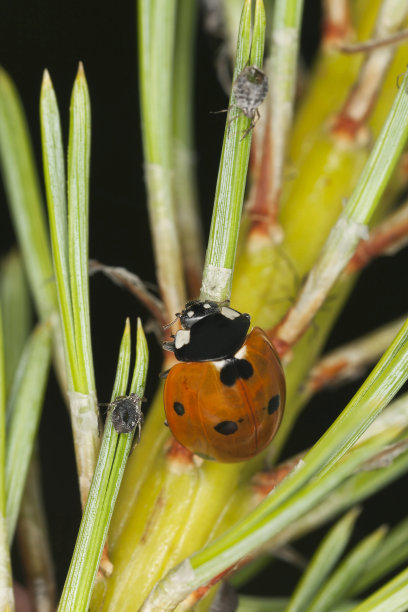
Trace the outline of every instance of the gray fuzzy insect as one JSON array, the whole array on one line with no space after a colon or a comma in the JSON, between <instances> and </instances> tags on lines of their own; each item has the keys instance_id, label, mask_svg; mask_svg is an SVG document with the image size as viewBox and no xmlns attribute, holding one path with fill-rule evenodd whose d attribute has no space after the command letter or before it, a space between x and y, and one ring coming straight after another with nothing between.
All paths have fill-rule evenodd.
<instances>
[{"instance_id":1,"label":"gray fuzzy insect","mask_svg":"<svg viewBox=\"0 0 408 612\"><path fill-rule=\"evenodd\" d=\"M115 429L119 433L129 433L138 428L137 435L137 440L140 441L140 433L143 422L143 414L141 410L141 398L133 393L127 396L118 396L110 405L112 412L112 423Z\"/></svg>"},{"instance_id":2,"label":"gray fuzzy insect","mask_svg":"<svg viewBox=\"0 0 408 612\"><path fill-rule=\"evenodd\" d=\"M266 96L268 89L268 80L266 74L254 65L243 68L233 85L233 90L235 98L235 103L228 109L237 108L240 112L229 120L229 123L239 117L241 112L247 117L251 120L251 124L244 133L241 139L245 138L248 133L253 129L260 116L258 108Z\"/></svg>"}]
</instances>

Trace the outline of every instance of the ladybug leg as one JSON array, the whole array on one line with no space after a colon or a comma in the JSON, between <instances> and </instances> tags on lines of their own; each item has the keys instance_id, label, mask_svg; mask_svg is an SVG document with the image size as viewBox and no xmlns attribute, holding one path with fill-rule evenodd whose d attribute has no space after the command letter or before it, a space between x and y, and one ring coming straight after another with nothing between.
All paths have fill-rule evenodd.
<instances>
[{"instance_id":1,"label":"ladybug leg","mask_svg":"<svg viewBox=\"0 0 408 612\"><path fill-rule=\"evenodd\" d=\"M175 348L174 345L174 341L166 341L162 343L162 345L163 349L172 352L174 352Z\"/></svg>"},{"instance_id":2,"label":"ladybug leg","mask_svg":"<svg viewBox=\"0 0 408 612\"><path fill-rule=\"evenodd\" d=\"M162 380L166 379L169 373L170 369L167 370L159 374L159 378Z\"/></svg>"}]
</instances>

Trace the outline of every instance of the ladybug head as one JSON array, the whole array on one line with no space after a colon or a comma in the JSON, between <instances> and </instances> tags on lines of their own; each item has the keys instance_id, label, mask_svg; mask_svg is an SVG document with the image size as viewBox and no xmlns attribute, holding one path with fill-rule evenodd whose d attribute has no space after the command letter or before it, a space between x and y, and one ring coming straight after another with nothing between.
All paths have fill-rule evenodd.
<instances>
[{"instance_id":1,"label":"ladybug head","mask_svg":"<svg viewBox=\"0 0 408 612\"><path fill-rule=\"evenodd\" d=\"M182 312L175 314L180 320L181 326L185 329L191 329L192 326L199 321L213 314L220 312L221 308L219 303L212 301L205 301L193 300L186 303L185 307Z\"/></svg>"}]
</instances>

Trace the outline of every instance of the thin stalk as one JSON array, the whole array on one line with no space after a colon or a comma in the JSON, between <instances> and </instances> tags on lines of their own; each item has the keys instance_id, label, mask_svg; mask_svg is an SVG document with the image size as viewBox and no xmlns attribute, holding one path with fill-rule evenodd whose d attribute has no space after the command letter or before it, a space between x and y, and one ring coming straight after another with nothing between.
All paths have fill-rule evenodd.
<instances>
[{"instance_id":1,"label":"thin stalk","mask_svg":"<svg viewBox=\"0 0 408 612\"><path fill-rule=\"evenodd\" d=\"M10 210L22 252L29 282L38 313L44 322L56 311L57 299L54 283L50 282L53 276L53 271L43 203L38 179L35 168L34 157L22 106L15 87L5 70L0 69L0 160L8 198Z\"/></svg>"},{"instance_id":2,"label":"thin stalk","mask_svg":"<svg viewBox=\"0 0 408 612\"><path fill-rule=\"evenodd\" d=\"M99 456L80 527L75 548L58 609L60 612L74 610L79 612L88 610L93 587L109 525L125 467L133 442L134 432L126 434L118 434L112 425L111 412L109 410L106 423ZM138 326L135 367L129 393L136 393L139 398L143 397L148 361L147 345L140 320ZM130 359L130 325L127 321L120 348L117 370L112 399L126 394L128 382Z\"/></svg>"},{"instance_id":3,"label":"thin stalk","mask_svg":"<svg viewBox=\"0 0 408 612\"><path fill-rule=\"evenodd\" d=\"M79 378L76 391L86 394L95 394L95 386L90 329L88 255L89 247L89 179L91 128L91 112L88 88L82 64L80 62L74 85L71 99L67 181L68 185L68 248L70 283L76 352ZM93 411L97 412L96 404Z\"/></svg>"},{"instance_id":4,"label":"thin stalk","mask_svg":"<svg viewBox=\"0 0 408 612\"><path fill-rule=\"evenodd\" d=\"M342 346L325 355L311 370L306 385L305 392L312 394L328 386L334 386L361 377L366 368L378 359L387 348L403 324L407 317L404 316L387 324L364 336Z\"/></svg>"},{"instance_id":5,"label":"thin stalk","mask_svg":"<svg viewBox=\"0 0 408 612\"><path fill-rule=\"evenodd\" d=\"M220 302L229 302L231 293L231 287L246 179L252 133L242 139L242 134L249 128L250 120L241 113L237 120L227 120L217 182L215 199L200 296L201 300L211 299ZM262 0L257 0L255 6L254 25L251 44L251 0L246 0L242 11L234 70L235 81L249 61L251 65L262 67L265 31L265 14ZM229 106L234 113L235 98L234 91L232 91Z\"/></svg>"},{"instance_id":6,"label":"thin stalk","mask_svg":"<svg viewBox=\"0 0 408 612\"><path fill-rule=\"evenodd\" d=\"M8 204L23 259L28 281L38 315L43 323L51 321L53 328L54 354L56 371L63 393L66 389L64 357L62 351L61 332L57 312L58 299L53 280L52 261L43 202L29 134L23 108L16 89L10 78L4 70L0 68L0 159L8 200Z\"/></svg>"},{"instance_id":7,"label":"thin stalk","mask_svg":"<svg viewBox=\"0 0 408 612\"><path fill-rule=\"evenodd\" d=\"M367 55L361 69L357 82L332 126L332 132L335 137L348 140L366 140L369 135L364 126L373 106L373 102L377 99L380 88L394 55L394 49L392 45L380 46ZM404 25L408 14L408 7L397 0L383 0L378 16L374 36L380 39L397 31Z\"/></svg>"},{"instance_id":8,"label":"thin stalk","mask_svg":"<svg viewBox=\"0 0 408 612\"><path fill-rule=\"evenodd\" d=\"M172 117L174 42L176 19L176 0L138 0L139 74L145 167L151 232L152 233L159 287L169 318L185 303L185 292L180 249L180 242L177 231L172 174L173 170L172 153Z\"/></svg>"},{"instance_id":9,"label":"thin stalk","mask_svg":"<svg viewBox=\"0 0 408 612\"><path fill-rule=\"evenodd\" d=\"M366 499L407 473L408 469L408 453L404 453L387 465L370 471L362 471L353 475L322 501L311 513L303 516L281 531L271 542L271 546L280 547L286 543L297 539L318 528L354 505Z\"/></svg>"},{"instance_id":10,"label":"thin stalk","mask_svg":"<svg viewBox=\"0 0 408 612\"><path fill-rule=\"evenodd\" d=\"M70 391L77 384L78 370L74 338L74 327L69 273L68 234L65 167L60 119L56 97L49 73L45 69L42 83L40 99L40 111L44 177L47 200L54 271L63 333L65 357L67 365Z\"/></svg>"},{"instance_id":11,"label":"thin stalk","mask_svg":"<svg viewBox=\"0 0 408 612\"><path fill-rule=\"evenodd\" d=\"M51 332L50 325L40 324L32 333L26 345L17 370L7 408L6 484L8 532L9 543L12 543L29 465L38 428L49 368L51 355Z\"/></svg>"},{"instance_id":12,"label":"thin stalk","mask_svg":"<svg viewBox=\"0 0 408 612\"><path fill-rule=\"evenodd\" d=\"M286 612L289 599L285 598L265 598L240 595L238 609L237 607L237 612ZM349 602L343 602L339 605L334 607L330 612L351 612L359 602L351 601Z\"/></svg>"},{"instance_id":13,"label":"thin stalk","mask_svg":"<svg viewBox=\"0 0 408 612\"><path fill-rule=\"evenodd\" d=\"M364 569L363 573L358 576L357 580L352 586L349 595L353 596L364 591L402 564L406 564L408 559L408 519L404 519L395 527L389 532Z\"/></svg>"},{"instance_id":14,"label":"thin stalk","mask_svg":"<svg viewBox=\"0 0 408 612\"><path fill-rule=\"evenodd\" d=\"M309 608L310 612L330 612L336 604L339 604L343 598L348 596L350 587L353 583L363 571L370 558L379 550L387 530L385 527L381 527L361 542L352 550L333 573L322 587L310 604Z\"/></svg>"},{"instance_id":15,"label":"thin stalk","mask_svg":"<svg viewBox=\"0 0 408 612\"><path fill-rule=\"evenodd\" d=\"M408 599L408 569L405 569L393 579L387 583L380 589L374 593L359 605L352 609L355 612L405 612Z\"/></svg>"},{"instance_id":16,"label":"thin stalk","mask_svg":"<svg viewBox=\"0 0 408 612\"><path fill-rule=\"evenodd\" d=\"M382 46L386 46L399 43L405 41L408 37L408 30L402 30L402 31L380 38L365 41L361 43L349 44L340 44L337 46L338 50L344 53L358 53L370 51L377 48Z\"/></svg>"},{"instance_id":17,"label":"thin stalk","mask_svg":"<svg viewBox=\"0 0 408 612\"><path fill-rule=\"evenodd\" d=\"M165 326L168 322L164 306L162 301L153 294L139 276L122 267L106 265L95 260L90 260L89 265L90 275L100 271L114 283L124 288L134 295L149 311L158 324Z\"/></svg>"},{"instance_id":18,"label":"thin stalk","mask_svg":"<svg viewBox=\"0 0 408 612\"><path fill-rule=\"evenodd\" d=\"M48 531L42 494L42 488L38 447L35 447L27 475L17 527L17 537L20 556L24 569L31 595L37 612L53 612L56 607L56 590L55 572L52 557L50 540Z\"/></svg>"},{"instance_id":19,"label":"thin stalk","mask_svg":"<svg viewBox=\"0 0 408 612\"><path fill-rule=\"evenodd\" d=\"M40 104L44 169L56 281L57 285L68 383L68 395L73 431L82 505L84 506L95 466L99 442L98 420L99 412L97 407L92 354L89 305L88 244L90 135L90 107L89 96L83 68L80 64L72 92L68 154L68 207L65 192L66 186L61 129L56 98L48 72L44 73Z\"/></svg>"},{"instance_id":20,"label":"thin stalk","mask_svg":"<svg viewBox=\"0 0 408 612\"><path fill-rule=\"evenodd\" d=\"M14 612L14 598L12 586L12 577L8 535L7 530L8 530L6 510L6 403L6 383L3 326L1 302L0 304L0 569L0 609L5 612Z\"/></svg>"},{"instance_id":21,"label":"thin stalk","mask_svg":"<svg viewBox=\"0 0 408 612\"><path fill-rule=\"evenodd\" d=\"M360 509L352 509L336 523L334 527L327 533L314 554L306 570L303 574L287 606L287 612L302 612L308 609L310 603L316 593L323 584L345 549L349 541L357 519L360 513Z\"/></svg>"},{"instance_id":22,"label":"thin stalk","mask_svg":"<svg viewBox=\"0 0 408 612\"><path fill-rule=\"evenodd\" d=\"M266 598L251 596L239 595L239 602L237 612L285 612L288 601L288 598Z\"/></svg>"},{"instance_id":23,"label":"thin stalk","mask_svg":"<svg viewBox=\"0 0 408 612\"><path fill-rule=\"evenodd\" d=\"M400 249L406 246L408 239L408 203L406 202L390 215L381 223L372 230L367 240L361 240L353 256L349 262L345 270L345 274L350 274L363 268L369 264L374 258L383 255L390 255L396 253Z\"/></svg>"},{"instance_id":24,"label":"thin stalk","mask_svg":"<svg viewBox=\"0 0 408 612\"><path fill-rule=\"evenodd\" d=\"M194 173L195 165L195 158L193 142L193 97L194 39L197 17L197 2L180 2L177 11L177 26L174 57L173 135L174 163L174 183L177 223L181 244L183 263L190 296L197 297L200 287L204 256L203 238L199 215Z\"/></svg>"},{"instance_id":25,"label":"thin stalk","mask_svg":"<svg viewBox=\"0 0 408 612\"><path fill-rule=\"evenodd\" d=\"M6 347L7 359L4 364L6 380L6 395L10 390L13 377L31 327L32 311L30 303L29 292L23 266L22 258L18 252L13 250L10 254L5 257L0 265L0 297L3 313L3 320L4 346Z\"/></svg>"}]
</instances>

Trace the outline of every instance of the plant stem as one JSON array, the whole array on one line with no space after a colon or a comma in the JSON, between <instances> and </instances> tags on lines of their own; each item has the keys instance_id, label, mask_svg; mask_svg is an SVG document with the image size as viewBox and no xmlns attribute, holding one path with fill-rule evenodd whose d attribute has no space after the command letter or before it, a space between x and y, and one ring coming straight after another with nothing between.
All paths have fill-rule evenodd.
<instances>
[{"instance_id":1,"label":"plant stem","mask_svg":"<svg viewBox=\"0 0 408 612\"><path fill-rule=\"evenodd\" d=\"M55 274L62 327L62 334L68 383L68 396L74 439L79 478L81 502L84 507L95 466L99 442L98 420L99 412L97 407L92 354L89 305L88 244L90 138L90 107L89 96L83 68L80 63L72 92L68 157L68 207L65 192L66 186L61 128L57 103L51 80L47 72L44 73L40 104L44 168Z\"/></svg>"},{"instance_id":2,"label":"plant stem","mask_svg":"<svg viewBox=\"0 0 408 612\"><path fill-rule=\"evenodd\" d=\"M381 354L385 351L403 324L407 317L405 316L383 326L375 331L368 334L336 349L323 357L311 370L306 386L305 392L309 394L315 393L325 387L341 384L342 382L349 381L359 377L366 368L376 360L380 358Z\"/></svg>"},{"instance_id":3,"label":"plant stem","mask_svg":"<svg viewBox=\"0 0 408 612\"><path fill-rule=\"evenodd\" d=\"M408 569L405 569L390 581L359 605L352 609L355 612L404 612L408 598Z\"/></svg>"},{"instance_id":4,"label":"plant stem","mask_svg":"<svg viewBox=\"0 0 408 612\"><path fill-rule=\"evenodd\" d=\"M50 281L53 275L53 271L43 205L38 179L35 170L34 157L22 106L13 83L5 71L0 68L0 155L3 175L8 196L10 209L22 253L37 311L44 322L56 311L57 299L54 285Z\"/></svg>"},{"instance_id":5,"label":"plant stem","mask_svg":"<svg viewBox=\"0 0 408 612\"><path fill-rule=\"evenodd\" d=\"M58 608L59 612L67 612L73 610L80 612L88 610L94 582L116 499L123 475L124 470L133 442L134 432L123 434L116 433L112 423L110 410L107 417L99 456L84 512L70 567ZM138 326L135 368L129 393L136 393L140 400L143 396L148 364L148 355L147 346L140 320ZM127 321L120 348L117 371L112 398L125 395L128 382L130 355L130 325Z\"/></svg>"},{"instance_id":6,"label":"plant stem","mask_svg":"<svg viewBox=\"0 0 408 612\"><path fill-rule=\"evenodd\" d=\"M0 300L2 305L4 344L7 356L4 366L6 379L6 396L9 393L14 375L31 327L32 312L28 288L21 256L18 252L14 250L2 260L0 267Z\"/></svg>"},{"instance_id":7,"label":"plant stem","mask_svg":"<svg viewBox=\"0 0 408 612\"><path fill-rule=\"evenodd\" d=\"M55 572L52 558L50 541L42 496L39 453L36 446L31 460L26 480L17 528L17 536L20 555L27 579L30 592L38 612L52 612L56 607L56 591Z\"/></svg>"},{"instance_id":8,"label":"plant stem","mask_svg":"<svg viewBox=\"0 0 408 612\"><path fill-rule=\"evenodd\" d=\"M227 121L216 189L215 199L200 296L201 300L213 300L219 302L229 302L231 293L232 275L234 266L245 186L251 141L251 132L243 139L242 134L249 128L250 120L241 113L237 120ZM251 65L262 66L265 29L265 15L262 0L256 0L254 27L251 46L251 0L246 0L242 11L234 71L234 81L239 76L250 58ZM230 99L229 108L235 108L235 95L233 90Z\"/></svg>"},{"instance_id":9,"label":"plant stem","mask_svg":"<svg viewBox=\"0 0 408 612\"><path fill-rule=\"evenodd\" d=\"M185 303L185 292L179 239L177 231L172 176L173 169L172 156L172 119L174 39L175 34L176 0L138 0L139 74L145 167L150 223L156 261L157 275L161 294L169 318Z\"/></svg>"},{"instance_id":10,"label":"plant stem","mask_svg":"<svg viewBox=\"0 0 408 612\"><path fill-rule=\"evenodd\" d=\"M6 385L5 364L2 309L0 301L0 570L0 610L7 612L14 612L14 598L12 586L12 580L11 565L8 536L8 530L6 510Z\"/></svg>"},{"instance_id":11,"label":"plant stem","mask_svg":"<svg viewBox=\"0 0 408 612\"><path fill-rule=\"evenodd\" d=\"M190 297L197 297L200 288L203 263L203 238L198 206L194 172L195 166L195 157L193 143L193 81L194 39L197 17L197 2L182 2L178 4L177 15L177 26L174 59L173 133L175 206L184 268Z\"/></svg>"},{"instance_id":12,"label":"plant stem","mask_svg":"<svg viewBox=\"0 0 408 612\"><path fill-rule=\"evenodd\" d=\"M29 465L38 428L49 368L51 355L51 332L50 325L42 324L37 326L29 338L19 364L15 377L7 408L7 416L6 483L8 531L9 542L12 542Z\"/></svg>"},{"instance_id":13,"label":"plant stem","mask_svg":"<svg viewBox=\"0 0 408 612\"><path fill-rule=\"evenodd\" d=\"M336 523L334 527L327 533L317 549L296 587L291 597L287 608L287 612L302 612L306 610L316 592L323 584L345 549L349 541L357 519L360 513L359 509L352 509Z\"/></svg>"},{"instance_id":14,"label":"plant stem","mask_svg":"<svg viewBox=\"0 0 408 612\"><path fill-rule=\"evenodd\" d=\"M363 571L369 560L380 548L387 531L385 527L380 527L361 542L351 551L332 574L321 588L311 603L309 608L310 612L325 612L331 610L336 604L339 605L344 597L348 597L351 586Z\"/></svg>"}]
</instances>

